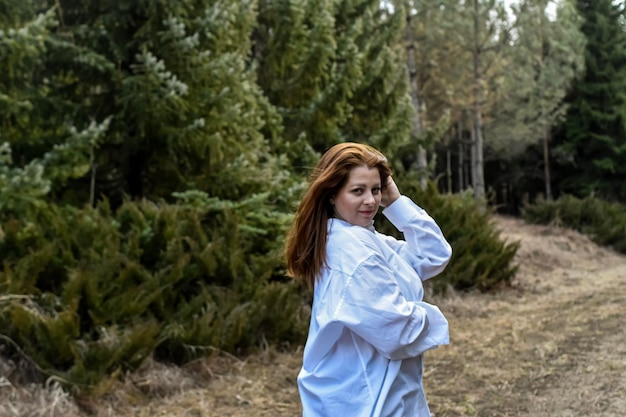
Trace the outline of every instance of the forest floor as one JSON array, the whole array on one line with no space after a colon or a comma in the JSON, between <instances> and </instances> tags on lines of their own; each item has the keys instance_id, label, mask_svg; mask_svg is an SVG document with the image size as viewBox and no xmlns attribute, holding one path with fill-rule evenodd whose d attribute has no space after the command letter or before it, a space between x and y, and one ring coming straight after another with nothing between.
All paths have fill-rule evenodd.
<instances>
[{"instance_id":1,"label":"forest floor","mask_svg":"<svg viewBox=\"0 0 626 417\"><path fill-rule=\"evenodd\" d=\"M456 294L428 299L440 306L450 322L451 344L426 353L425 386L433 417L477 416L482 417L625 417L626 411L626 257L597 246L586 237L572 231L554 226L527 225L518 219L496 216L495 220L505 239L522 243L517 255L519 271L511 287L488 294ZM301 412L295 379L301 364L301 349L287 354L268 349L243 360L219 353L210 358L180 368L151 363L129 377L108 395L95 399L73 399L53 383L43 386L19 386L0 376L0 416L96 417L240 417L244 416L267 417L298 416Z\"/></svg>"}]
</instances>

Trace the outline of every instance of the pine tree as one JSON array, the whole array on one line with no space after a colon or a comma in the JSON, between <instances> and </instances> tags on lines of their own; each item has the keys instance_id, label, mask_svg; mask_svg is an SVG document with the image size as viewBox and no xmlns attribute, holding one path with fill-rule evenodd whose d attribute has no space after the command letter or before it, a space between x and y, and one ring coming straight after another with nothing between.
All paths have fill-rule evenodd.
<instances>
[{"instance_id":1,"label":"pine tree","mask_svg":"<svg viewBox=\"0 0 626 417\"><path fill-rule=\"evenodd\" d=\"M583 71L584 36L580 31L581 20L571 1L562 1L555 7L556 15L548 15L548 8L552 1L520 1L513 9L515 14L514 41L506 48L504 57L508 72L489 133L499 139L492 144L492 150L502 160L512 161L532 145L543 149L543 165L536 159L524 167L525 177L543 178L546 199L552 200L552 190L550 178L550 142L551 130L563 120L567 107L564 99L574 81ZM502 184L523 182L519 171L510 169L497 180Z\"/></svg>"},{"instance_id":2,"label":"pine tree","mask_svg":"<svg viewBox=\"0 0 626 417\"><path fill-rule=\"evenodd\" d=\"M256 23L255 1L235 2L216 0L104 3L91 0L59 1L51 9L41 9L46 3L11 0L0 11L1 98L0 103L1 140L10 142L14 163L20 168L36 159L44 163L44 178L50 181L51 195L55 201L83 204L104 197L119 205L124 197L172 198L171 193L197 189L221 198L239 199L267 189L266 178L275 178L277 162L270 154L266 139L279 136L280 118L256 84L256 74L250 58L252 30Z\"/></svg>"},{"instance_id":3,"label":"pine tree","mask_svg":"<svg viewBox=\"0 0 626 417\"><path fill-rule=\"evenodd\" d=\"M299 0L295 1L259 1L259 23L254 35L254 54L258 67L258 81L272 104L279 110L283 123L283 143L274 144L275 151L287 153L295 166L308 167L313 162L306 150L309 146L320 153L333 144L343 141L365 141L391 153L408 139L410 106L403 49L400 42L404 21L401 13L393 14L382 8L378 0L346 0L340 1Z\"/></svg>"},{"instance_id":4,"label":"pine tree","mask_svg":"<svg viewBox=\"0 0 626 417\"><path fill-rule=\"evenodd\" d=\"M581 29L587 40L585 55L586 72L583 79L575 85L568 98L569 108L565 122L558 138L557 161L559 168L559 185L561 192L582 196L595 193L605 198L626 201L626 184L623 180L626 175L626 36L624 30L624 3L607 0L577 1L576 6L584 21Z\"/></svg>"},{"instance_id":5,"label":"pine tree","mask_svg":"<svg viewBox=\"0 0 626 417\"><path fill-rule=\"evenodd\" d=\"M488 124L492 121L502 84L507 74L507 69L502 58L504 49L509 41L510 22L503 2L499 0L479 0L462 2L451 1L424 1L418 3L422 8L418 16L423 40L418 59L422 59L425 64L422 70L425 77L424 98L426 105L426 120L438 120L447 115L458 134L459 186L462 190L469 177L476 198L482 199L485 195L484 168L485 155L495 138L485 134ZM470 172L465 176L466 149L470 149Z\"/></svg>"},{"instance_id":6,"label":"pine tree","mask_svg":"<svg viewBox=\"0 0 626 417\"><path fill-rule=\"evenodd\" d=\"M255 10L253 1L236 2L217 0L103 3L91 0L61 2L65 30L71 35L77 46L97 53L105 64L97 69L75 64L70 70L78 79L90 82L77 82L70 91L75 101L81 104L81 119L113 116L110 135L96 154L98 191L117 199L125 194L133 197L166 198L173 192L196 188L221 197L238 199L252 191L247 188L263 189L257 178L264 177L268 156L262 129L272 132L278 119L256 85L254 70L249 66L250 36L255 23Z\"/></svg>"},{"instance_id":7,"label":"pine tree","mask_svg":"<svg viewBox=\"0 0 626 417\"><path fill-rule=\"evenodd\" d=\"M49 56L67 49L70 45L62 39L54 37L52 33L59 24L54 9L40 10L35 6L40 2L9 1L3 3L0 16L0 144L2 156L0 162L0 188L2 215L23 214L30 208L36 207L43 197L48 195L55 185L64 184L71 179L84 176L90 169L90 153L108 127L109 120L104 120L100 123L91 122L85 128L80 130L73 126L71 114L67 106L62 105L63 98L53 94L55 80L46 73Z\"/></svg>"}]
</instances>

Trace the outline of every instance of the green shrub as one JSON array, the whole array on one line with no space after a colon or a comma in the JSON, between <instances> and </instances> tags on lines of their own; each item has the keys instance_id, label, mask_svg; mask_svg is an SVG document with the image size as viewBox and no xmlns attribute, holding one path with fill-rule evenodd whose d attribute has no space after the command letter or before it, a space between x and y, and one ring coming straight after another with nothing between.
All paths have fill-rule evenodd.
<instances>
[{"instance_id":1,"label":"green shrub","mask_svg":"<svg viewBox=\"0 0 626 417\"><path fill-rule=\"evenodd\" d=\"M515 274L517 269L513 262L520 243L507 243L500 238L500 233L491 220L491 213L487 210L469 194L451 195L440 194L433 183L430 183L426 190L422 190L417 180L410 177L396 179L400 190L428 212L436 220L453 249L453 254L449 264L442 274L435 279L426 283L437 293L444 293L448 287L458 290L477 289L481 291L488 291L502 284L508 284ZM398 235L392 225L383 222L384 226L379 231Z\"/></svg>"},{"instance_id":2,"label":"green shrub","mask_svg":"<svg viewBox=\"0 0 626 417\"><path fill-rule=\"evenodd\" d=\"M178 194L179 204L158 204L151 202L127 202L113 213L105 203L95 208L80 208L46 205L19 218L11 217L2 222L0 288L0 339L34 362L44 374L51 375L80 390L91 390L140 365L147 356L180 364L217 349L237 353L268 343L275 345L304 343L308 321L308 294L286 277L282 258L283 238L292 216L276 210L267 195L257 195L238 203L210 198L203 193ZM518 245L503 243L489 216L471 196L440 195L432 184L427 191L421 191L416 182L410 178L398 180L403 191L431 213L437 220L453 247L453 258L444 273L430 284L435 292L444 292L446 288L488 290L509 281L516 271L512 263ZM393 227L382 222L381 232Z\"/></svg>"},{"instance_id":3,"label":"green shrub","mask_svg":"<svg viewBox=\"0 0 626 417\"><path fill-rule=\"evenodd\" d=\"M302 298L295 284L283 278L282 239L290 217L267 209L267 196L259 195L239 204L209 198L204 205L182 204L126 203L113 214L105 203L94 209L49 205L28 219L9 219L2 225L5 234L0 244L3 267L0 273L0 294L21 295L5 298L0 305L0 326L4 340L10 340L42 370L76 387L92 388L121 372L134 369L148 356L153 355L158 359L180 363L205 354L210 348L236 352L267 343L302 342L306 333L306 318L301 318Z\"/></svg>"},{"instance_id":4,"label":"green shrub","mask_svg":"<svg viewBox=\"0 0 626 417\"><path fill-rule=\"evenodd\" d=\"M596 243L600 245L610 247L621 253L626 253L626 205L617 203L608 202L592 196L581 199L569 195L565 195L555 201L551 202L543 201L525 207L522 214L525 220L530 223L541 224L556 224L576 230L587 235Z\"/></svg>"}]
</instances>

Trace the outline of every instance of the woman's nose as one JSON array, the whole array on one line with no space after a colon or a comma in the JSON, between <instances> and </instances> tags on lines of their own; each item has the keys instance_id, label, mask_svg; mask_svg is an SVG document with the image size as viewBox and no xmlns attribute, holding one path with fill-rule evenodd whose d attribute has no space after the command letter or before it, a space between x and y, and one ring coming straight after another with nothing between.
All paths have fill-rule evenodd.
<instances>
[{"instance_id":1,"label":"woman's nose","mask_svg":"<svg viewBox=\"0 0 626 417\"><path fill-rule=\"evenodd\" d=\"M364 197L364 202L367 204L372 204L375 202L375 198L372 192L370 191L366 193Z\"/></svg>"}]
</instances>

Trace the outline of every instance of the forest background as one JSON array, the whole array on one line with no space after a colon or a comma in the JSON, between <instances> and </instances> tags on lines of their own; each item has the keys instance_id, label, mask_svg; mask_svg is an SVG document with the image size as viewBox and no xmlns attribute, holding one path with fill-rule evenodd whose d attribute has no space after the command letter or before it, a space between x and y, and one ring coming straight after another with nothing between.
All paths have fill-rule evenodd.
<instances>
[{"instance_id":1,"label":"forest background","mask_svg":"<svg viewBox=\"0 0 626 417\"><path fill-rule=\"evenodd\" d=\"M148 357L179 364L219 351L241 354L268 343L285 350L304 343L310 294L286 277L282 255L284 236L310 171L322 151L341 141L367 142L388 154L401 190L423 205L438 221L456 251L453 260L432 291L490 289L508 282L517 269L511 262L518 246L501 241L487 218L492 210L518 215L536 202L564 201L566 206L548 206L562 220L567 207L593 206L599 198L618 214L626 201L626 39L623 1L504 1L256 0L73 0L0 0L0 305L0 351L35 379L53 378L79 391L104 392L110 381L140 366ZM610 216L610 232L623 238L626 221ZM390 229L380 218L381 231Z\"/></svg>"}]
</instances>

